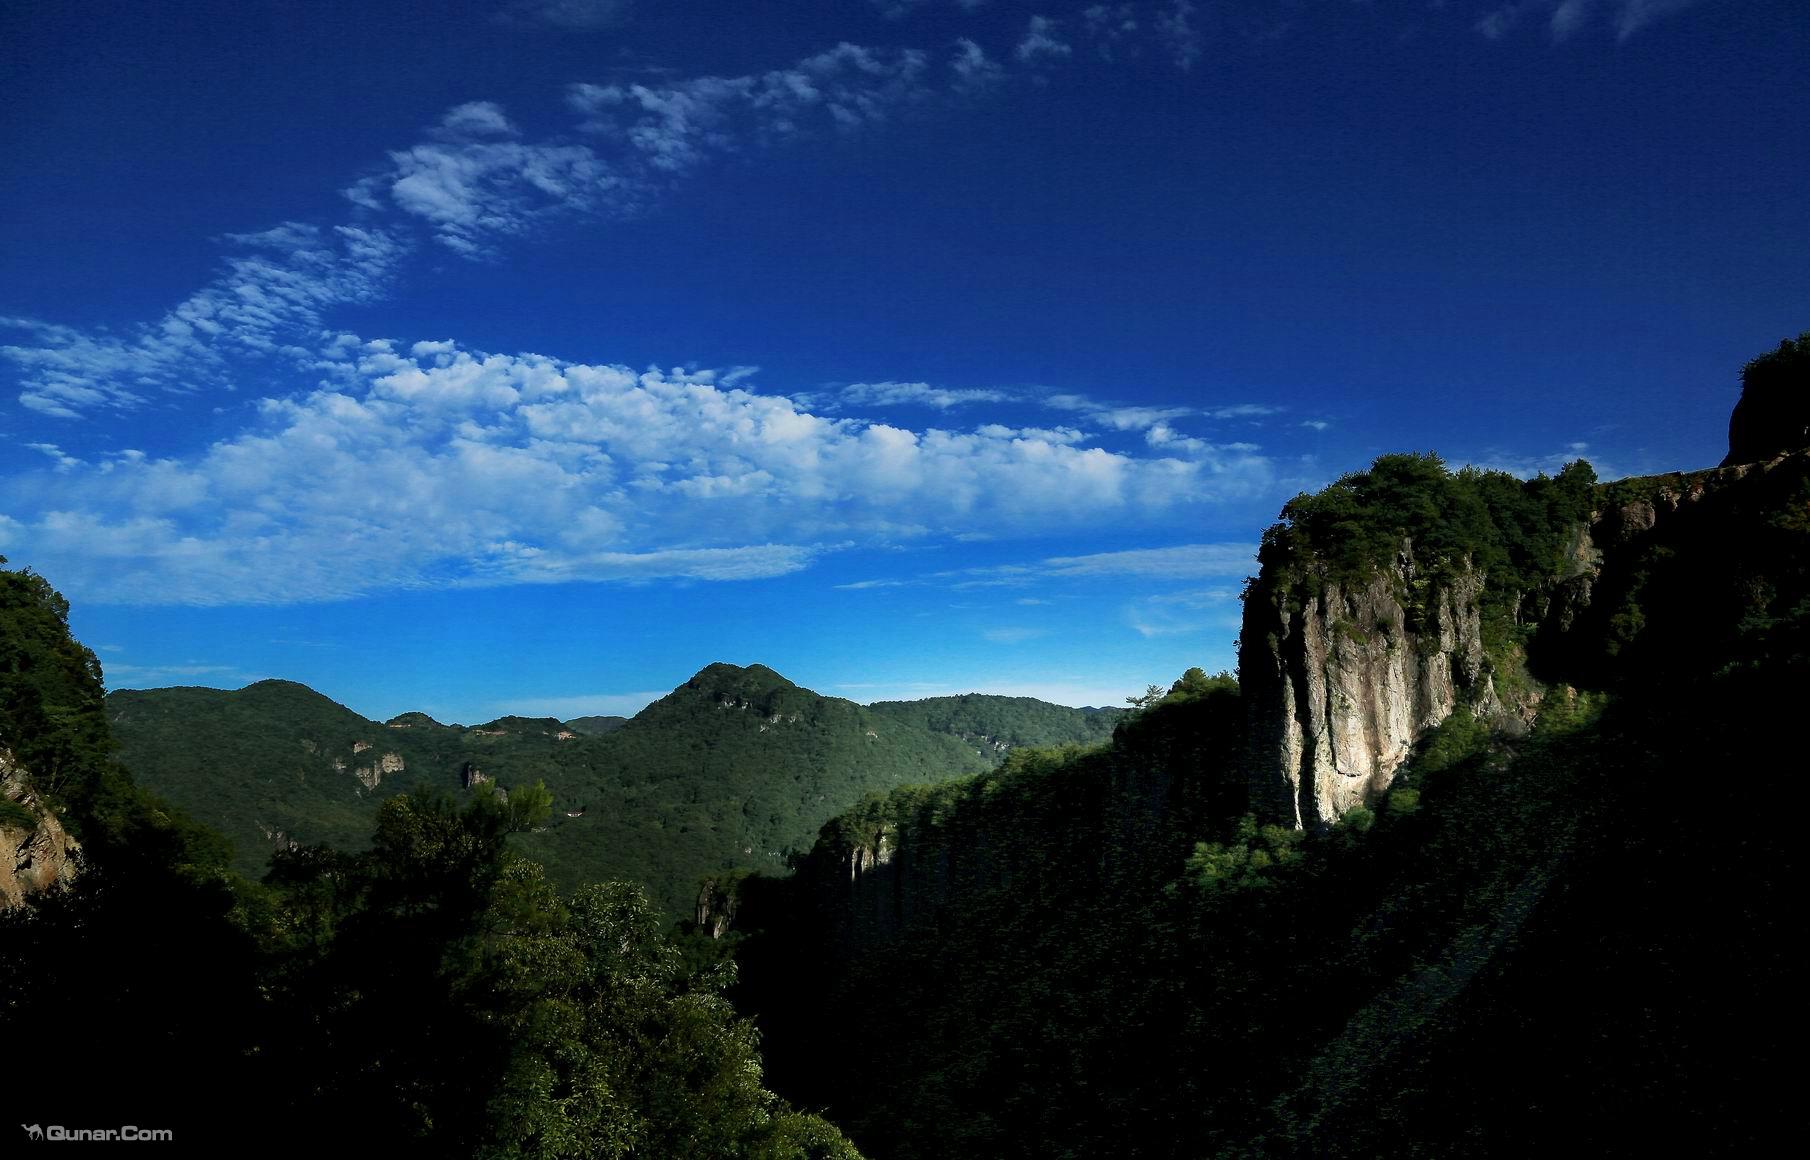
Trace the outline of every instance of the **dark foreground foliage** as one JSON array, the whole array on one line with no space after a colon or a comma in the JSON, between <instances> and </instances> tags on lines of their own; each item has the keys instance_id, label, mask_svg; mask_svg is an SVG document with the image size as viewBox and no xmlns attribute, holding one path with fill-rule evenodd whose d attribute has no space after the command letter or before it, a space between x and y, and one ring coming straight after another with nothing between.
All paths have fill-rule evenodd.
<instances>
[{"instance_id":1,"label":"dark foreground foliage","mask_svg":"<svg viewBox=\"0 0 1810 1160\"><path fill-rule=\"evenodd\" d=\"M339 1148L439 1157L667 1156L800 1158L857 1156L832 1125L788 1108L763 1087L754 1031L722 997L733 973L692 971L639 887L606 882L563 897L506 840L546 817L551 794L528 785L505 797L488 785L462 804L426 789L384 801L369 850L351 855L313 846L283 854L263 885L236 876L227 842L139 788L110 755L97 664L67 636L65 604L38 576L0 569L0 744L22 758L33 792L83 843L84 869L73 885L0 916L0 1036L11 1052L2 1101L16 1123L171 1129L182 1155L316 1155Z\"/></svg>"},{"instance_id":2,"label":"dark foreground foliage","mask_svg":"<svg viewBox=\"0 0 1810 1160\"><path fill-rule=\"evenodd\" d=\"M832 823L796 882L746 885L743 1003L760 1013L778 1089L825 1111L873 1156L1302 1156L1749 1153L1783 1127L1790 1067L1796 843L1781 809L1797 776L1785 739L1810 681L1810 529L1803 463L1747 479L1655 537L1631 534L1609 545L1616 571L1564 636L1535 651L1550 686L1534 732L1499 736L1463 714L1429 736L1383 800L1319 834L1263 826L1238 804L1241 717L1233 688L1171 693L1122 726L1106 749L1017 755L997 774L879 799ZM1322 501L1291 504L1295 524L1269 542L1309 568L1308 545L1333 544L1332 568L1369 566L1323 518L1354 503L1406 513L1391 526L1531 576L1574 528L1516 527L1452 537L1450 517L1468 488L1499 521L1536 509L1573 520L1585 468L1492 506L1489 481L1448 475L1422 457L1391 457ZM1617 484L1587 494L1609 511L1654 497Z\"/></svg>"}]
</instances>

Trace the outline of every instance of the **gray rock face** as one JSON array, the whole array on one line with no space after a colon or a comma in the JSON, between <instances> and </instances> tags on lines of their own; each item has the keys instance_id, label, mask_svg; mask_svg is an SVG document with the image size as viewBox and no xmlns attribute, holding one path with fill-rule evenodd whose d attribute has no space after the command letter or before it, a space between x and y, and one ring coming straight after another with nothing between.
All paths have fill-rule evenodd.
<instances>
[{"instance_id":1,"label":"gray rock face","mask_svg":"<svg viewBox=\"0 0 1810 1160\"><path fill-rule=\"evenodd\" d=\"M1500 707L1483 648L1479 602L1483 578L1468 570L1420 597L1425 611L1417 625L1405 605L1418 580L1411 551L1403 550L1394 567L1349 590L1334 582L1308 587L1261 581L1245 600L1240 675L1250 712L1253 806L1271 820L1304 828L1324 827L1384 791L1420 736L1459 709L1495 714Z\"/></svg>"},{"instance_id":2,"label":"gray rock face","mask_svg":"<svg viewBox=\"0 0 1810 1160\"><path fill-rule=\"evenodd\" d=\"M35 826L30 829L0 823L0 911L20 907L30 894L67 887L81 870L81 846L65 832L58 818L28 790L26 777L9 752L0 749L0 794L35 817Z\"/></svg>"},{"instance_id":3,"label":"gray rock face","mask_svg":"<svg viewBox=\"0 0 1810 1160\"><path fill-rule=\"evenodd\" d=\"M1356 587L1266 572L1252 586L1245 602L1240 651L1240 680L1249 715L1251 806L1264 820L1308 829L1326 826L1385 791L1418 740L1456 711L1471 711L1497 727L1518 728L1532 721L1543 691L1512 658L1518 680L1506 682L1493 670L1482 639L1483 576L1467 567L1438 582L1405 542L1393 562ZM1512 599L1514 621L1556 646L1558 653L1606 632L1602 614L1613 611L1616 586L1626 588L1643 545L1663 544L1692 518L1754 518L1720 503L1773 471L1803 471L1805 452L1761 463L1633 480L1639 486L1615 496L1572 531L1558 572ZM1570 672L1548 676L1571 681Z\"/></svg>"}]
</instances>

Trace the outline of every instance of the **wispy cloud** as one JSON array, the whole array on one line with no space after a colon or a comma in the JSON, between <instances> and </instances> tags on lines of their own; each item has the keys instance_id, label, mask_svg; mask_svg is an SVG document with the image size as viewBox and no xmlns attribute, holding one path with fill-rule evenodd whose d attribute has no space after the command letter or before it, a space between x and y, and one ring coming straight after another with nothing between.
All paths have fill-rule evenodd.
<instances>
[{"instance_id":1,"label":"wispy cloud","mask_svg":"<svg viewBox=\"0 0 1810 1160\"><path fill-rule=\"evenodd\" d=\"M191 663L181 664L151 665L142 666L122 663L108 663L103 666L106 685L111 688L154 686L161 683L188 681L192 683L195 678L208 679L209 683L227 683L238 686L250 679L243 669L229 665Z\"/></svg>"},{"instance_id":2,"label":"wispy cloud","mask_svg":"<svg viewBox=\"0 0 1810 1160\"><path fill-rule=\"evenodd\" d=\"M1048 635L1050 630L1046 628L1023 626L1002 626L983 630L981 635L984 640L997 644L1017 644Z\"/></svg>"},{"instance_id":3,"label":"wispy cloud","mask_svg":"<svg viewBox=\"0 0 1810 1160\"><path fill-rule=\"evenodd\" d=\"M620 146L626 158L646 168L648 178L677 175L693 169L712 157L757 143L771 143L819 128L846 131L885 120L901 105L926 99L931 93L928 56L918 49L881 50L845 43L779 70L733 77L705 76L662 85L577 83L568 89L568 105L583 117L583 130Z\"/></svg>"},{"instance_id":4,"label":"wispy cloud","mask_svg":"<svg viewBox=\"0 0 1810 1160\"><path fill-rule=\"evenodd\" d=\"M898 19L929 7L950 6L959 8L966 11L973 11L985 6L989 0L869 0L870 4L883 15L891 19Z\"/></svg>"},{"instance_id":5,"label":"wispy cloud","mask_svg":"<svg viewBox=\"0 0 1810 1160\"><path fill-rule=\"evenodd\" d=\"M1208 631L1235 631L1241 624L1241 610L1238 591L1230 586L1149 595L1124 607L1125 623L1141 636L1148 638L1187 635Z\"/></svg>"},{"instance_id":6,"label":"wispy cloud","mask_svg":"<svg viewBox=\"0 0 1810 1160\"><path fill-rule=\"evenodd\" d=\"M975 41L960 37L956 42L950 65L957 91L967 93L975 92L1000 83L1005 77L1005 68L989 57Z\"/></svg>"},{"instance_id":7,"label":"wispy cloud","mask_svg":"<svg viewBox=\"0 0 1810 1160\"><path fill-rule=\"evenodd\" d=\"M609 27L627 19L632 10L632 0L514 0L499 12L498 19L505 22L539 23L567 29L585 29Z\"/></svg>"},{"instance_id":8,"label":"wispy cloud","mask_svg":"<svg viewBox=\"0 0 1810 1160\"><path fill-rule=\"evenodd\" d=\"M123 334L84 331L24 318L0 318L0 326L24 332L30 343L0 346L0 355L20 368L21 404L40 413L70 419L97 408L128 409L143 405L153 394L232 388L231 358L282 355L306 359L307 351L295 345L297 337L319 328L328 309L371 300L385 293L406 244L385 230L347 227L325 230L296 222L258 233L229 236L226 240L239 251L225 261L221 275L152 324L138 326Z\"/></svg>"},{"instance_id":9,"label":"wispy cloud","mask_svg":"<svg viewBox=\"0 0 1810 1160\"><path fill-rule=\"evenodd\" d=\"M0 503L11 515L0 537L30 541L38 567L56 567L59 583L88 601L206 604L320 601L397 588L682 578L717 581L776 576L799 570L838 543L974 533L1001 536L1096 525L1159 525L1177 510L1251 494L1271 483L1268 461L1251 454L1218 460L1116 452L992 424L972 432L921 430L810 413L787 399L724 386L711 371L652 371L467 351L445 341L398 346L341 336L315 355L334 385L298 398L263 401L255 427L184 459L133 455L18 474L0 483ZM1047 570L1079 573L1114 567L1088 557L1047 561ZM1116 566L1186 572L1200 565L1159 557Z\"/></svg>"},{"instance_id":10,"label":"wispy cloud","mask_svg":"<svg viewBox=\"0 0 1810 1160\"><path fill-rule=\"evenodd\" d=\"M1503 39L1526 19L1545 16L1548 35L1555 43L1567 41L1590 23L1599 11L1604 13L1618 40L1625 41L1648 25L1697 5L1702 0L1516 0L1491 9L1482 15L1474 26L1477 32L1491 39Z\"/></svg>"},{"instance_id":11,"label":"wispy cloud","mask_svg":"<svg viewBox=\"0 0 1810 1160\"><path fill-rule=\"evenodd\" d=\"M1032 15L1013 53L1019 62L1029 64L1040 64L1068 58L1072 53L1071 45L1059 38L1059 21L1043 15Z\"/></svg>"},{"instance_id":12,"label":"wispy cloud","mask_svg":"<svg viewBox=\"0 0 1810 1160\"><path fill-rule=\"evenodd\" d=\"M1023 588L1056 579L1118 577L1157 582L1179 582L1246 577L1255 571L1256 545L1245 543L1215 543L1126 550L1077 556L1048 557L1035 562L974 567L931 574L928 579L942 582L957 590L996 588ZM1022 600L1018 603L1040 603L1034 600Z\"/></svg>"},{"instance_id":13,"label":"wispy cloud","mask_svg":"<svg viewBox=\"0 0 1810 1160\"><path fill-rule=\"evenodd\" d=\"M1202 53L1201 35L1194 25L1195 5L1189 0L1171 0L1167 7L1160 10L1156 17L1156 26L1159 36L1165 43L1176 66L1184 71L1190 70Z\"/></svg>"},{"instance_id":14,"label":"wispy cloud","mask_svg":"<svg viewBox=\"0 0 1810 1160\"><path fill-rule=\"evenodd\" d=\"M499 106L489 102L472 102L450 109L422 143L390 154L388 167L357 182L344 192L355 204L374 211L394 209L425 222L438 242L466 257L488 257L497 238L524 233L547 218L598 209L613 194L624 193L624 177L585 143L520 141L521 133Z\"/></svg>"},{"instance_id":15,"label":"wispy cloud","mask_svg":"<svg viewBox=\"0 0 1810 1160\"><path fill-rule=\"evenodd\" d=\"M1484 470L1502 471L1523 479L1528 479L1543 473L1553 477L1568 464L1581 459L1589 461L1599 479L1617 479L1629 474L1592 456L1588 442L1576 441L1550 453L1538 454L1492 449L1471 457L1456 466L1472 466Z\"/></svg>"},{"instance_id":16,"label":"wispy cloud","mask_svg":"<svg viewBox=\"0 0 1810 1160\"><path fill-rule=\"evenodd\" d=\"M20 403L42 414L71 420L98 411L139 409L163 394L232 391L246 374L247 360L287 357L302 371L313 371L308 352L336 309L386 297L401 280L405 259L424 238L468 259L494 259L503 244L573 216L618 217L645 212L672 183L719 158L824 133L848 133L886 122L903 110L952 94L971 94L1007 77L1006 67L967 37L941 66L919 48L882 49L845 42L772 71L639 83L577 83L566 88L565 112L577 120L562 129L532 134L493 101L470 101L451 108L414 143L396 150L344 188L354 219L338 226L289 222L259 233L230 235L222 274L157 320L123 330L80 330L33 318L0 318L0 326L23 335L0 354L17 367ZM627 0L519 0L497 10L507 19L579 28L605 26L628 12ZM1018 71L1072 55L1056 19L1036 14L1011 53ZM1177 43L1189 6L1184 1L1169 9L1169 37ZM917 400L944 407L981 396L945 391ZM1122 13L1113 26L1124 31L1138 22Z\"/></svg>"},{"instance_id":17,"label":"wispy cloud","mask_svg":"<svg viewBox=\"0 0 1810 1160\"><path fill-rule=\"evenodd\" d=\"M1051 428L1035 427L1012 427L1000 424L987 424L976 428L976 433L988 438L1001 439L1019 439L1058 444L1074 444L1086 441L1090 437L1087 433L1078 429L1066 427Z\"/></svg>"},{"instance_id":18,"label":"wispy cloud","mask_svg":"<svg viewBox=\"0 0 1810 1160\"><path fill-rule=\"evenodd\" d=\"M1239 403L1207 407L1130 405L1101 401L1082 393L1061 393L1044 397L1041 402L1046 408L1081 414L1096 425L1118 431L1142 430L1187 417L1199 417L1223 421L1258 418L1281 413L1283 408L1269 404Z\"/></svg>"},{"instance_id":19,"label":"wispy cloud","mask_svg":"<svg viewBox=\"0 0 1810 1160\"><path fill-rule=\"evenodd\" d=\"M1207 417L1220 420L1249 419L1273 415L1283 412L1283 407L1265 404L1242 403L1205 409L1201 413Z\"/></svg>"},{"instance_id":20,"label":"wispy cloud","mask_svg":"<svg viewBox=\"0 0 1810 1160\"><path fill-rule=\"evenodd\" d=\"M841 388L835 401L838 406L851 406L871 408L889 406L913 406L945 410L985 403L1006 401L1013 396L1004 391L986 388L956 389L935 387L922 382L883 382L879 383L858 383Z\"/></svg>"},{"instance_id":21,"label":"wispy cloud","mask_svg":"<svg viewBox=\"0 0 1810 1160\"><path fill-rule=\"evenodd\" d=\"M36 450L50 458L55 464L58 471L66 471L81 465L81 460L69 455L61 450L56 444L37 442L24 444L29 449Z\"/></svg>"},{"instance_id":22,"label":"wispy cloud","mask_svg":"<svg viewBox=\"0 0 1810 1160\"><path fill-rule=\"evenodd\" d=\"M1115 60L1126 42L1140 30L1140 24L1135 7L1129 3L1096 3L1082 11L1082 28L1102 59L1109 61Z\"/></svg>"},{"instance_id":23,"label":"wispy cloud","mask_svg":"<svg viewBox=\"0 0 1810 1160\"><path fill-rule=\"evenodd\" d=\"M1174 579L1244 576L1254 571L1256 545L1245 543L1187 544L1163 548L1139 549L1065 557L1051 557L1042 561L1041 569L1053 575L1070 576L1137 576L1153 578Z\"/></svg>"},{"instance_id":24,"label":"wispy cloud","mask_svg":"<svg viewBox=\"0 0 1810 1160\"><path fill-rule=\"evenodd\" d=\"M307 371L314 336L330 325L331 310L386 297L398 282L403 260L423 235L468 259L493 258L503 242L572 215L626 216L646 209L664 186L720 155L770 145L816 130L847 132L885 120L899 107L933 95L926 53L910 49L886 51L844 43L780 69L734 77L707 76L660 84L574 84L567 92L568 110L579 122L565 131L533 139L495 102L471 101L451 108L416 143L395 152L344 190L357 216L354 223L330 226L291 222L257 233L226 236L230 251L219 276L154 322L124 330L80 330L37 319L0 317L0 327L22 335L0 349L0 357L17 366L20 402L43 414L71 420L100 410L140 409L162 394L234 390L246 360L286 355ZM548 0L518 5L510 12L586 24L623 6ZM965 74L958 67L936 82L954 89Z\"/></svg>"}]
</instances>

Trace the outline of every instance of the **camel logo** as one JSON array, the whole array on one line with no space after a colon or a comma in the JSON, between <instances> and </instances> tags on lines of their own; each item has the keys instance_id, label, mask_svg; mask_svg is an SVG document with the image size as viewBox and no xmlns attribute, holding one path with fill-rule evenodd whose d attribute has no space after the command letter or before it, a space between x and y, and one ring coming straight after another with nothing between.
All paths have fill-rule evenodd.
<instances>
[{"instance_id":1,"label":"camel logo","mask_svg":"<svg viewBox=\"0 0 1810 1160\"><path fill-rule=\"evenodd\" d=\"M43 1139L43 1132L40 1125L32 1124L34 1125L22 1125L27 1134L28 1138L35 1141Z\"/></svg>"}]
</instances>

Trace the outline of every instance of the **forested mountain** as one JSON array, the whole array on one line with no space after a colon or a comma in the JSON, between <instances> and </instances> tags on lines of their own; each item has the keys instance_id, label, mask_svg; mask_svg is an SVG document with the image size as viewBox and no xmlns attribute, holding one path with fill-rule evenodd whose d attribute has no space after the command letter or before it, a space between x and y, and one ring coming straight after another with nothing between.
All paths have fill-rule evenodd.
<instances>
[{"instance_id":1,"label":"forested mountain","mask_svg":"<svg viewBox=\"0 0 1810 1160\"><path fill-rule=\"evenodd\" d=\"M0 1035L15 1051L4 1099L14 1123L163 1130L181 1155L312 1155L347 1146L418 1156L678 1155L809 1160L857 1157L831 1124L788 1108L763 1087L754 1031L722 998L728 974L690 968L638 886L597 882L562 898L534 862L508 851L506 837L544 821L548 796L525 787L506 800L485 782L462 803L436 787L388 797L375 813L369 851L283 850L263 885L234 874L224 840L139 786L112 757L98 663L67 634L67 606L40 576L0 568L0 837L13 872L28 866L47 828L74 836L49 879L13 874L24 895L0 898ZM241 728L272 708L303 713L301 724L335 745L369 724L293 684L269 683L212 705Z\"/></svg>"},{"instance_id":2,"label":"forested mountain","mask_svg":"<svg viewBox=\"0 0 1810 1160\"><path fill-rule=\"evenodd\" d=\"M878 701L868 707L874 712L942 734L952 735L1001 761L1012 748L1096 742L1108 739L1125 710L1118 708L1071 708L1025 697L970 694L905 701Z\"/></svg>"},{"instance_id":3,"label":"forested mountain","mask_svg":"<svg viewBox=\"0 0 1810 1160\"><path fill-rule=\"evenodd\" d=\"M802 689L766 667L714 664L630 720L595 718L572 722L511 716L472 727L444 725L415 712L379 725L295 682L264 681L233 692L196 688L115 691L105 702L123 762L143 782L234 839L240 873L260 877L271 851L297 844L353 850L367 846L377 801L427 785L461 793L485 781L510 789L541 783L554 795L550 821L512 840L564 888L610 876L645 882L658 903L674 917L691 913L700 877L737 869L784 869L787 850L807 848L823 821L868 793L987 769L1011 746L1106 736L1116 710L1073 710L1024 698L962 697L864 707Z\"/></svg>"},{"instance_id":4,"label":"forested mountain","mask_svg":"<svg viewBox=\"0 0 1810 1160\"><path fill-rule=\"evenodd\" d=\"M1285 510L1246 598L1240 684L1192 672L1164 698L1120 724L1110 745L1012 753L997 772L873 798L829 823L794 879L738 884L745 1006L758 1012L777 1085L830 1115L875 1156L1524 1155L1540 1151L1750 1153L1780 1128L1792 1044L1789 933L1796 844L1775 816L1795 773L1776 740L1810 680L1810 453L1754 465L1596 485L1583 464L1550 481L1446 470L1433 456L1390 456ZM874 1045L851 1067L846 1045Z\"/></svg>"}]
</instances>

